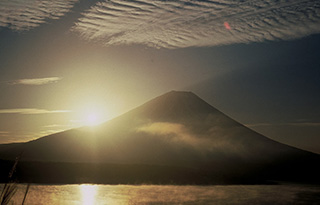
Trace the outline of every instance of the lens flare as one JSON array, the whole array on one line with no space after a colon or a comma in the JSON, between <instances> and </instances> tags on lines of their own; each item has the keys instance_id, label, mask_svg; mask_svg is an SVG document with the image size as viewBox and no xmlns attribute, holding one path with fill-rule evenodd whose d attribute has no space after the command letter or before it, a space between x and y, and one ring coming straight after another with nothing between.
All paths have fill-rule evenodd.
<instances>
[{"instance_id":1,"label":"lens flare","mask_svg":"<svg viewBox=\"0 0 320 205\"><path fill-rule=\"evenodd\" d=\"M228 22L224 22L224 25L227 30L231 30L231 28Z\"/></svg>"}]
</instances>

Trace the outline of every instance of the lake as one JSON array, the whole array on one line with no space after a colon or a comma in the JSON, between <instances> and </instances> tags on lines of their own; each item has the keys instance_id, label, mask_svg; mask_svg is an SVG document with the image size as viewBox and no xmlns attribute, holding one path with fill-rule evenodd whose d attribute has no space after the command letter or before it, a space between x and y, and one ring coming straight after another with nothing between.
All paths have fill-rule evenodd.
<instances>
[{"instance_id":1,"label":"lake","mask_svg":"<svg viewBox=\"0 0 320 205\"><path fill-rule=\"evenodd\" d=\"M26 204L105 204L195 204L318 204L320 201L320 186L308 185L285 184L281 185L242 185L188 186L160 185L95 185L91 184L69 185L43 185L31 184L26 200ZM14 204L21 204L27 184L19 184L18 189L13 199ZM1 188L4 186L1 183Z\"/></svg>"}]
</instances>

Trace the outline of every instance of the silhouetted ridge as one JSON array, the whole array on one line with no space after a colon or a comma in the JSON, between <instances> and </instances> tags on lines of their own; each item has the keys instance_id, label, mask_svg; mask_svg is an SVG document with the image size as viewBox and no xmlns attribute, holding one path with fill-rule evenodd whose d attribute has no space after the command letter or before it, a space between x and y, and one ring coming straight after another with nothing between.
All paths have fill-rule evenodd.
<instances>
[{"instance_id":1,"label":"silhouetted ridge","mask_svg":"<svg viewBox=\"0 0 320 205\"><path fill-rule=\"evenodd\" d=\"M22 161L35 162L32 166L24 169L30 171L21 178L44 182L61 180L60 176L55 178L50 172L51 166L62 168L60 173L68 179L75 174L73 183L131 183L139 178L138 182L150 180L155 183L167 183L171 181L178 183L249 183L267 180L301 180L314 181L320 171L315 165L320 163L320 156L279 143L253 131L227 116L191 92L182 92L172 91L153 99L142 105L126 113L95 128L80 128L54 134L32 141L25 143L0 146L0 159L13 160L23 151ZM36 179L33 173L34 167L39 167L37 173L42 179ZM86 170L87 168L96 167L90 171L91 175L78 170ZM43 173L44 168L49 171ZM138 169L140 174L135 174ZM101 176L99 179L94 176ZM64 175L65 171L69 175ZM181 176L181 181L177 180ZM91 165L86 163L95 163Z\"/></svg>"}]
</instances>

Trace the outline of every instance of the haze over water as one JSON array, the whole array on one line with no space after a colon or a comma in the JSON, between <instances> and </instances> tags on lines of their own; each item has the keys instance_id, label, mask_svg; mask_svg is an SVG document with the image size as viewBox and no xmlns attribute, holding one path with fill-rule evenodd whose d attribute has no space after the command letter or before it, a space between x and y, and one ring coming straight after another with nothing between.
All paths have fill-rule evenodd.
<instances>
[{"instance_id":1,"label":"haze over water","mask_svg":"<svg viewBox=\"0 0 320 205\"><path fill-rule=\"evenodd\" d=\"M241 185L219 186L200 186L148 185L91 185L87 184L77 185L38 185L32 184L27 196L26 204L92 204L317 204L320 199L320 186L286 184L288 185ZM13 200L14 204L19 204L22 202L26 185L19 185L17 193Z\"/></svg>"}]
</instances>

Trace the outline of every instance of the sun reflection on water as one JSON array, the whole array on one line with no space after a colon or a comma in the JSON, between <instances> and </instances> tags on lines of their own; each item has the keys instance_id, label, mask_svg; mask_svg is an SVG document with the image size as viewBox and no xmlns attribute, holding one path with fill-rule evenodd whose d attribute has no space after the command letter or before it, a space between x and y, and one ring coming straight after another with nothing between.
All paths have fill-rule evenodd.
<instances>
[{"instance_id":1,"label":"sun reflection on water","mask_svg":"<svg viewBox=\"0 0 320 205\"><path fill-rule=\"evenodd\" d=\"M97 192L97 185L93 185L83 184L84 185L80 185L80 189L82 198L82 204L85 205L91 205L95 204Z\"/></svg>"}]
</instances>

